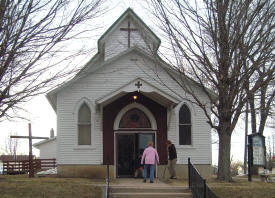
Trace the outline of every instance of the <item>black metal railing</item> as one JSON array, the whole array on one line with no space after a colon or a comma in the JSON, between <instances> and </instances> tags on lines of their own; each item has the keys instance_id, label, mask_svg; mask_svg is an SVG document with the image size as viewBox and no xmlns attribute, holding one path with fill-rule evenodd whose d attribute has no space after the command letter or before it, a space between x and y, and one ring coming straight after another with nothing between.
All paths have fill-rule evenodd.
<instances>
[{"instance_id":1,"label":"black metal railing","mask_svg":"<svg viewBox=\"0 0 275 198\"><path fill-rule=\"evenodd\" d=\"M107 168L106 179L106 198L109 198L110 186L110 181L109 168L109 164L107 164Z\"/></svg>"},{"instance_id":2,"label":"black metal railing","mask_svg":"<svg viewBox=\"0 0 275 198\"><path fill-rule=\"evenodd\" d=\"M202 177L192 163L191 162L189 157L188 160L188 177L189 189L191 189L192 193L193 194L195 198L218 198L218 196L210 189L206 183L206 180L202 178Z\"/></svg>"}]
</instances>

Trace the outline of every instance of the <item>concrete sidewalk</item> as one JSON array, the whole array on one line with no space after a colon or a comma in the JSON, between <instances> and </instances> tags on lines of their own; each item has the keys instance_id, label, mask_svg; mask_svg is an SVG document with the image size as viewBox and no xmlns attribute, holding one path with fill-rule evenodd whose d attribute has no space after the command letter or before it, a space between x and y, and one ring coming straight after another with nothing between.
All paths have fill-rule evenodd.
<instances>
[{"instance_id":1,"label":"concrete sidewalk","mask_svg":"<svg viewBox=\"0 0 275 198\"><path fill-rule=\"evenodd\" d=\"M133 187L131 186L138 187L136 186L141 187L166 187L177 186L188 187L185 185L182 184L184 183L177 183L175 179L173 182L174 183L165 182L155 178L154 183L150 183L150 182L148 179L146 183L143 183L143 179L141 178L136 179L134 178L118 178L120 179L116 179L111 182L111 186L124 186ZM176 183L178 184L175 184Z\"/></svg>"},{"instance_id":2,"label":"concrete sidewalk","mask_svg":"<svg viewBox=\"0 0 275 198\"><path fill-rule=\"evenodd\" d=\"M131 179L127 178L123 179L119 178L121 179L116 179L111 182L110 187L110 197L113 198L165 198L163 197L168 198L166 197L173 198L181 198L179 197L186 198L191 198L192 196L191 192L190 191L187 186L182 182L174 180L172 182L168 181L167 182L161 181L157 179L154 180L154 183L150 183L148 180L147 183L143 183L143 179Z\"/></svg>"}]
</instances>

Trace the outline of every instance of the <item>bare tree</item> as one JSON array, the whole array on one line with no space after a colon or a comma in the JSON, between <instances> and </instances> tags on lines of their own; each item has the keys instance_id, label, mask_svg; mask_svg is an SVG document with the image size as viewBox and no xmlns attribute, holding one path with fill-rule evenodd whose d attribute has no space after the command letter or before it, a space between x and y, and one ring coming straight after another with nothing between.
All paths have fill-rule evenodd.
<instances>
[{"instance_id":1,"label":"bare tree","mask_svg":"<svg viewBox=\"0 0 275 198\"><path fill-rule=\"evenodd\" d=\"M266 152L267 168L270 170L272 170L273 165L274 161L275 153L274 154L275 142L275 135L270 135L272 136L268 136L266 139Z\"/></svg>"},{"instance_id":2,"label":"bare tree","mask_svg":"<svg viewBox=\"0 0 275 198\"><path fill-rule=\"evenodd\" d=\"M231 165L230 166L231 174L235 176L239 174L239 170L242 169L242 163L239 161L233 160L233 158L231 158Z\"/></svg>"},{"instance_id":3,"label":"bare tree","mask_svg":"<svg viewBox=\"0 0 275 198\"><path fill-rule=\"evenodd\" d=\"M6 138L4 144L3 148L2 149L6 155L11 155L15 158L13 159L16 160L16 157L18 153L20 146L19 139L14 138L10 138L10 136L16 135L15 136L19 135L15 132L16 133L10 132Z\"/></svg>"},{"instance_id":4,"label":"bare tree","mask_svg":"<svg viewBox=\"0 0 275 198\"><path fill-rule=\"evenodd\" d=\"M274 77L274 21L274 16L275 2L270 0L242 0L238 1L230 0L217 1L207 0L198 1L172 0L167 1L151 0L153 7L153 12L157 18L161 29L165 34L170 43L168 50L172 50L174 55L172 62L182 78L174 78L187 94L191 95L196 104L201 107L205 114L211 127L217 130L219 137L219 146L218 179L228 181L232 180L230 172L230 156L231 136L234 129L243 110L244 105L253 94L257 92L260 88L268 84ZM189 84L187 79L191 79L196 82L207 97L209 101L202 99L196 90ZM211 114L214 114L218 122L213 121ZM210 88L216 94L211 94ZM264 70L261 74L257 72ZM249 83L249 89L246 88ZM209 106L211 111L208 111Z\"/></svg>"},{"instance_id":5,"label":"bare tree","mask_svg":"<svg viewBox=\"0 0 275 198\"><path fill-rule=\"evenodd\" d=\"M266 72L272 72L273 77L271 81L263 84L257 92L253 93L250 94L250 97L248 97L248 102L250 107L251 125L252 133L259 133L263 135L264 129L266 125L268 118L271 119L275 109L274 108L275 88L275 72L273 71L269 71L269 70ZM263 71L257 71L257 75L261 75L265 72L265 68L263 68Z\"/></svg>"},{"instance_id":6,"label":"bare tree","mask_svg":"<svg viewBox=\"0 0 275 198\"><path fill-rule=\"evenodd\" d=\"M246 119L245 124L246 128L245 132L244 159L244 173L246 173L247 157L247 144L248 124L248 113L250 114L251 122L250 121L251 127L251 132L254 133L259 133L263 135L265 127L270 127L269 124L272 121L274 112L274 105L275 89L274 82L275 76L275 72L273 71L267 71L269 72L273 72L273 77L271 81L269 82L264 83L256 93L250 93L250 96L248 97L248 101L246 105L245 115ZM263 71L257 71L257 73L255 74L261 75L265 72L265 68L263 68ZM252 169L255 174L257 174L257 167L252 168ZM250 109L248 107L249 105Z\"/></svg>"},{"instance_id":7,"label":"bare tree","mask_svg":"<svg viewBox=\"0 0 275 198\"><path fill-rule=\"evenodd\" d=\"M71 58L82 53L81 48L81 40L76 40L84 37L83 34L87 35L87 31L93 31L99 27L95 25L94 20L104 11L100 9L103 0L80 0L76 1L72 0L0 0L0 119L11 119L15 116L17 111L22 108L21 104L36 95L44 92L49 89L62 78L66 78L71 75L75 68L72 68L68 61L62 65L63 61L67 61ZM68 46L68 42L74 40L79 42L73 44L75 45ZM76 47L80 51L73 51Z\"/></svg>"}]
</instances>

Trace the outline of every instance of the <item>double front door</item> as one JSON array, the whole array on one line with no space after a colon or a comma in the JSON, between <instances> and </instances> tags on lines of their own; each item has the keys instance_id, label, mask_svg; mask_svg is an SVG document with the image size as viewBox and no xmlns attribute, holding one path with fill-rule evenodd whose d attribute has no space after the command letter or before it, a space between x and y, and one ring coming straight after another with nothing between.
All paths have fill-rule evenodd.
<instances>
[{"instance_id":1,"label":"double front door","mask_svg":"<svg viewBox=\"0 0 275 198\"><path fill-rule=\"evenodd\" d=\"M140 162L140 158L149 141L152 141L155 145L155 134L153 133L117 133L116 136L116 157L117 177L134 177L135 172Z\"/></svg>"}]
</instances>

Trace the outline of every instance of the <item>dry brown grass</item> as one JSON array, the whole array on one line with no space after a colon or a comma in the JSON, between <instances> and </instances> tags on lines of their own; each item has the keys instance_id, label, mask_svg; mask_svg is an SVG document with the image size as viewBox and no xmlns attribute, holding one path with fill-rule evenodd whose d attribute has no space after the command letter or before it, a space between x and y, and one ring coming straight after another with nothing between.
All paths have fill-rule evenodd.
<instances>
[{"instance_id":1,"label":"dry brown grass","mask_svg":"<svg viewBox=\"0 0 275 198\"><path fill-rule=\"evenodd\" d=\"M82 178L30 178L26 175L21 175L19 176L0 176L0 197L3 198L47 198L94 198L101 197L102 189L96 185L100 184L104 184L105 180L94 180ZM214 178L207 180L207 183L212 190L221 198L275 198L275 183L266 183L258 181L248 182L246 178L237 178L235 177L233 182L228 183L218 181ZM183 185L187 186L187 180L166 180L163 182L173 185ZM257 177L255 180L259 180Z\"/></svg>"},{"instance_id":2,"label":"dry brown grass","mask_svg":"<svg viewBox=\"0 0 275 198\"><path fill-rule=\"evenodd\" d=\"M254 176L254 181L250 182L248 182L247 177L245 178L234 177L233 182L227 183L229 182L221 182L217 180L214 178L208 179L207 182L208 186L220 197L218 198L275 198L275 183L268 183L262 182L261 183L260 178ZM165 183L173 185L181 185L188 186L188 181L186 180L182 180L178 179L176 180L163 180Z\"/></svg>"},{"instance_id":3,"label":"dry brown grass","mask_svg":"<svg viewBox=\"0 0 275 198\"><path fill-rule=\"evenodd\" d=\"M275 198L275 183L269 183L261 182L257 177L256 179L257 181L248 182L247 178L240 178L234 177L233 182L227 183L229 182L221 182L214 179L213 178L208 180L207 181L208 186L221 198Z\"/></svg>"},{"instance_id":4,"label":"dry brown grass","mask_svg":"<svg viewBox=\"0 0 275 198\"><path fill-rule=\"evenodd\" d=\"M102 189L96 185L98 184L103 184L105 180L95 180L80 178L49 178L45 177L41 178L30 178L26 175L15 176L7 175L3 176L3 174L0 178L0 197L3 198L43 198L75 198L73 197L82 198L94 198L101 197Z\"/></svg>"}]
</instances>

